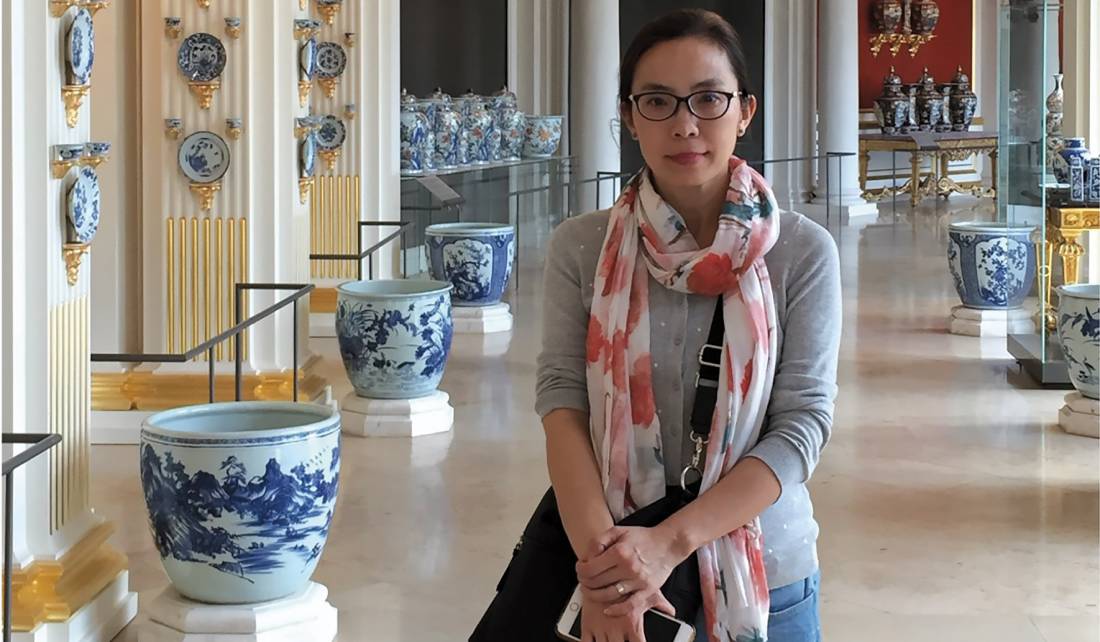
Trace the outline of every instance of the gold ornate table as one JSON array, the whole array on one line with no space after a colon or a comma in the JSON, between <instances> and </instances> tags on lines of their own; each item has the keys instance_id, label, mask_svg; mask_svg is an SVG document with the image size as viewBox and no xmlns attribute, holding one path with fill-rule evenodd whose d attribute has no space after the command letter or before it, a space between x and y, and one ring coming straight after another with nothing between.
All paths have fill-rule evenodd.
<instances>
[{"instance_id":1,"label":"gold ornate table","mask_svg":"<svg viewBox=\"0 0 1100 642\"><path fill-rule=\"evenodd\" d=\"M1044 319L1048 330L1055 330L1057 323L1054 307L1052 301L1052 267L1055 250L1061 258L1063 270L1063 285L1072 285L1078 282L1080 260L1085 251L1078 241L1079 236L1087 231L1100 231L1100 208L1047 207L1046 222L1047 227L1038 274L1040 281L1039 285L1044 293Z\"/></svg>"},{"instance_id":2,"label":"gold ornate table","mask_svg":"<svg viewBox=\"0 0 1100 642\"><path fill-rule=\"evenodd\" d=\"M952 179L948 172L948 162L965 160L975 154L988 153L992 164L992 175L996 177L998 140L997 134L988 132L952 132L916 134L924 140L936 143L934 147L927 146L923 147L913 135L862 134L859 138L860 185L863 198L871 203L908 192L912 206L917 205L922 198L931 195L947 197L954 193L964 193L979 197L996 198L995 180L992 187L986 188L979 183L961 184ZM910 177L902 186L895 188L891 186L867 190L869 154L876 151L889 152L897 151L910 153ZM921 176L922 161L926 156L932 159L934 168L938 165L938 175Z\"/></svg>"}]
</instances>

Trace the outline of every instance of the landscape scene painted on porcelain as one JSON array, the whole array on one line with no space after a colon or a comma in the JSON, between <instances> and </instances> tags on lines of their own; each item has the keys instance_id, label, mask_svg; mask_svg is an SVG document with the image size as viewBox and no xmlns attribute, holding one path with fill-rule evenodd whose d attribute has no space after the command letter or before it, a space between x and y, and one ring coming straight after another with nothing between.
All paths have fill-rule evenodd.
<instances>
[{"instance_id":1,"label":"landscape scene painted on porcelain","mask_svg":"<svg viewBox=\"0 0 1100 642\"><path fill-rule=\"evenodd\" d=\"M426 382L437 381L442 375L452 342L453 328L450 312L450 293L410 303L400 309L382 303L340 298L336 312L336 327L341 356L354 386L360 391L380 387L391 389L398 387L422 388Z\"/></svg>"},{"instance_id":2,"label":"landscape scene painted on porcelain","mask_svg":"<svg viewBox=\"0 0 1100 642\"><path fill-rule=\"evenodd\" d=\"M295 465L287 474L275 457L269 459L262 474L247 470L244 464L233 454L223 460L216 472L202 470L190 471L166 447L160 454L151 444L142 444L140 473L155 544L162 557L202 564L253 583L259 579L252 576L270 573L297 564L305 572L320 555L332 521L339 480L340 447L319 451L310 461Z\"/></svg>"},{"instance_id":3,"label":"landscape scene painted on porcelain","mask_svg":"<svg viewBox=\"0 0 1100 642\"><path fill-rule=\"evenodd\" d=\"M1095 360L1100 353L1100 317L1095 316L1088 307L1073 314L1063 313L1058 325L1065 356L1070 365L1070 371L1075 381L1085 387L1095 388L1100 386L1100 374L1097 369L1098 365Z\"/></svg>"}]
</instances>

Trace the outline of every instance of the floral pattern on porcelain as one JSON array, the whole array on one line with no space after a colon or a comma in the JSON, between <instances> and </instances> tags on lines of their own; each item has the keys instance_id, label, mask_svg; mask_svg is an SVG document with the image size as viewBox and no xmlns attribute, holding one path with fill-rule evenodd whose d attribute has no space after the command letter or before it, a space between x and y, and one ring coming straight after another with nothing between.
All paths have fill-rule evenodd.
<instances>
[{"instance_id":1,"label":"floral pattern on porcelain","mask_svg":"<svg viewBox=\"0 0 1100 642\"><path fill-rule=\"evenodd\" d=\"M464 162L466 155L461 147L466 144L466 139L462 135L462 123L460 115L450 107L448 103L442 103L437 106L434 133L434 164L436 168L445 169L457 167Z\"/></svg>"},{"instance_id":2,"label":"floral pattern on porcelain","mask_svg":"<svg viewBox=\"0 0 1100 642\"><path fill-rule=\"evenodd\" d=\"M499 131L501 136L501 159L506 160L521 160L526 133L526 115L514 108L507 107L496 113L496 127Z\"/></svg>"},{"instance_id":3,"label":"floral pattern on porcelain","mask_svg":"<svg viewBox=\"0 0 1100 642\"><path fill-rule=\"evenodd\" d=\"M221 76L227 64L227 57L226 50L221 40L209 33L195 33L188 37L181 43L178 53L177 61L179 69L191 82L211 82Z\"/></svg>"},{"instance_id":4,"label":"floral pattern on porcelain","mask_svg":"<svg viewBox=\"0 0 1100 642\"><path fill-rule=\"evenodd\" d=\"M562 116L540 116L528 115L526 119L526 131L524 151L524 156L530 158L543 158L552 156L557 150L562 134Z\"/></svg>"},{"instance_id":5,"label":"floral pattern on porcelain","mask_svg":"<svg viewBox=\"0 0 1100 642\"><path fill-rule=\"evenodd\" d=\"M68 217L74 239L77 243L90 243L96 235L100 221L101 207L101 191L98 176L92 168L82 166L76 174L76 180L68 192Z\"/></svg>"},{"instance_id":6,"label":"floral pattern on porcelain","mask_svg":"<svg viewBox=\"0 0 1100 642\"><path fill-rule=\"evenodd\" d=\"M402 106L400 118L400 143L401 147L400 168L403 173L420 173L429 168L428 157L432 152L428 117L411 106Z\"/></svg>"},{"instance_id":7,"label":"floral pattern on porcelain","mask_svg":"<svg viewBox=\"0 0 1100 642\"><path fill-rule=\"evenodd\" d=\"M339 482L339 415L326 407L284 402L239 402L181 408L151 416L144 423L140 439L140 476L154 542L173 586L186 597L207 603L253 603L277 599L299 591L309 581L324 547L333 516ZM275 416L297 422L284 428L264 429ZM172 426L206 426L198 430L181 432Z\"/></svg>"},{"instance_id":8,"label":"floral pattern on porcelain","mask_svg":"<svg viewBox=\"0 0 1100 642\"><path fill-rule=\"evenodd\" d=\"M1036 261L1030 235L1032 227L1007 227L974 223L951 224L949 231L948 263L959 296L965 306L978 309L996 309L1017 308L1021 306L1035 277Z\"/></svg>"},{"instance_id":9,"label":"floral pattern on porcelain","mask_svg":"<svg viewBox=\"0 0 1100 642\"><path fill-rule=\"evenodd\" d=\"M89 83L94 62L95 47L94 24L92 16L87 8L79 8L73 15L73 20L69 28L66 41L66 57L68 64L68 81L74 85L85 85Z\"/></svg>"},{"instance_id":10,"label":"floral pattern on porcelain","mask_svg":"<svg viewBox=\"0 0 1100 642\"><path fill-rule=\"evenodd\" d=\"M1059 298L1057 312L1059 338L1069 371L1071 383L1082 395L1094 399L1100 399L1100 319L1100 284L1084 284L1058 287Z\"/></svg>"},{"instance_id":11,"label":"floral pattern on porcelain","mask_svg":"<svg viewBox=\"0 0 1100 642\"><path fill-rule=\"evenodd\" d=\"M436 390L443 376L453 337L453 321L451 315L450 284L432 281L391 281L379 280L343 284L339 288L335 323L342 359L348 376L358 395L369 398L404 399L426 396Z\"/></svg>"},{"instance_id":12,"label":"floral pattern on porcelain","mask_svg":"<svg viewBox=\"0 0 1100 642\"><path fill-rule=\"evenodd\" d=\"M507 286L513 266L515 251L515 229L509 226L485 223L457 223L428 226L425 233L427 238L431 278L451 283L454 287L452 297L456 306L487 306L499 303Z\"/></svg>"}]
</instances>

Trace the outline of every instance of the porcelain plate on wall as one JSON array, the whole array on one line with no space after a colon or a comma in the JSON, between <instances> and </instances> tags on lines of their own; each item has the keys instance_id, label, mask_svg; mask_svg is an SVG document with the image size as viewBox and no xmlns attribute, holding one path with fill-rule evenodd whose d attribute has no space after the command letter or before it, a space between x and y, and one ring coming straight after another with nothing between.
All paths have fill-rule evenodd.
<instances>
[{"instance_id":1,"label":"porcelain plate on wall","mask_svg":"<svg viewBox=\"0 0 1100 642\"><path fill-rule=\"evenodd\" d=\"M206 131L201 131L188 136L180 146L178 157L178 163L182 172L187 178L196 183L211 183L219 180L224 176L230 165L230 151L223 138L212 132Z\"/></svg>"},{"instance_id":2,"label":"porcelain plate on wall","mask_svg":"<svg viewBox=\"0 0 1100 642\"><path fill-rule=\"evenodd\" d=\"M320 147L324 149L336 149L343 145L346 138L346 129L342 121L338 118L332 115L328 115L322 118L320 128L317 134L317 142Z\"/></svg>"},{"instance_id":3,"label":"porcelain plate on wall","mask_svg":"<svg viewBox=\"0 0 1100 642\"><path fill-rule=\"evenodd\" d=\"M195 33L185 39L180 45L177 62L182 73L190 80L198 82L210 82L221 76L227 62L227 57L225 47L217 37L207 33Z\"/></svg>"},{"instance_id":4,"label":"porcelain plate on wall","mask_svg":"<svg viewBox=\"0 0 1100 642\"><path fill-rule=\"evenodd\" d=\"M66 59L68 63L72 84L79 85L85 85L89 83L94 59L94 25L90 12L86 9L81 8L74 15L73 21L70 26L66 42Z\"/></svg>"},{"instance_id":5,"label":"porcelain plate on wall","mask_svg":"<svg viewBox=\"0 0 1100 642\"><path fill-rule=\"evenodd\" d=\"M347 61L347 56L342 46L334 42L323 42L318 45L315 72L319 76L325 78L334 78L342 75L346 67Z\"/></svg>"},{"instance_id":6,"label":"porcelain plate on wall","mask_svg":"<svg viewBox=\"0 0 1100 642\"><path fill-rule=\"evenodd\" d=\"M81 243L88 243L92 241L97 231L100 217L101 194L99 180L95 171L88 167L81 167L77 173L76 181L69 190L67 195L68 217L75 235L75 240Z\"/></svg>"}]
</instances>

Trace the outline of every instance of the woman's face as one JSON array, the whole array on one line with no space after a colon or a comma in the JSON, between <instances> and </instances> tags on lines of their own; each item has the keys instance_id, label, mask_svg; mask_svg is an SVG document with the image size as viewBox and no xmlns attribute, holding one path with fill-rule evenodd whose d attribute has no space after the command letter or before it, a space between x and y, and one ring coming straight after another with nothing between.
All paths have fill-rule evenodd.
<instances>
[{"instance_id":1,"label":"woman's face","mask_svg":"<svg viewBox=\"0 0 1100 642\"><path fill-rule=\"evenodd\" d=\"M739 135L743 134L756 109L755 99L751 97L744 99L734 96L727 112L719 118L705 121L693 115L684 103L680 103L675 114L666 120L654 121L644 118L635 104L623 107L623 120L638 140L646 163L662 187L684 187L701 186L728 174L728 159L733 153ZM650 91L662 91L683 97L703 89L735 93L741 90L726 53L712 42L696 37L689 37L658 43L644 54L637 65L631 91L633 95Z\"/></svg>"}]
</instances>

